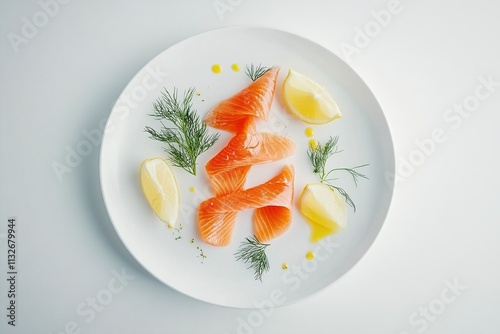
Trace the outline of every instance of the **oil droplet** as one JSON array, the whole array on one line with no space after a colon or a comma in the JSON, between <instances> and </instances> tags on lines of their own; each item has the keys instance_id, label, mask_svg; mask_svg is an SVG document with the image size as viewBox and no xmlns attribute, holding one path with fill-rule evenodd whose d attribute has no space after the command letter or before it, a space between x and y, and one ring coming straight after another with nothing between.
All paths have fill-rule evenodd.
<instances>
[{"instance_id":1,"label":"oil droplet","mask_svg":"<svg viewBox=\"0 0 500 334\"><path fill-rule=\"evenodd\" d=\"M314 134L314 129L310 127L308 127L307 129L306 127L305 133L307 137L312 137Z\"/></svg>"},{"instance_id":2,"label":"oil droplet","mask_svg":"<svg viewBox=\"0 0 500 334\"><path fill-rule=\"evenodd\" d=\"M313 139L309 140L309 147L313 148L311 149L316 149L318 146L319 145L317 140Z\"/></svg>"},{"instance_id":3,"label":"oil droplet","mask_svg":"<svg viewBox=\"0 0 500 334\"><path fill-rule=\"evenodd\" d=\"M313 260L315 256L315 255L313 251L308 251L305 256L307 260Z\"/></svg>"},{"instance_id":4,"label":"oil droplet","mask_svg":"<svg viewBox=\"0 0 500 334\"><path fill-rule=\"evenodd\" d=\"M282 265L282 269L286 270L287 268L288 270L288 266L287 263L283 263Z\"/></svg>"},{"instance_id":5,"label":"oil droplet","mask_svg":"<svg viewBox=\"0 0 500 334\"><path fill-rule=\"evenodd\" d=\"M213 64L215 65L212 65L211 69L213 73L218 74L222 71L221 65L217 64Z\"/></svg>"},{"instance_id":6,"label":"oil droplet","mask_svg":"<svg viewBox=\"0 0 500 334\"><path fill-rule=\"evenodd\" d=\"M194 193L195 191L195 187L190 187L189 190L190 192Z\"/></svg>"},{"instance_id":7,"label":"oil droplet","mask_svg":"<svg viewBox=\"0 0 500 334\"><path fill-rule=\"evenodd\" d=\"M234 72L238 72L240 71L240 67L237 63L233 63L231 66L231 68Z\"/></svg>"}]
</instances>

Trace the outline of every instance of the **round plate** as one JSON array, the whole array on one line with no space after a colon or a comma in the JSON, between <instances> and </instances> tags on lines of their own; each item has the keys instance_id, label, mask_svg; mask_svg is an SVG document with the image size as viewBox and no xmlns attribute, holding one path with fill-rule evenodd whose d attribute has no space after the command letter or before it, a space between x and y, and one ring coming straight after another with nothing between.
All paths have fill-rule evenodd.
<instances>
[{"instance_id":1,"label":"round plate","mask_svg":"<svg viewBox=\"0 0 500 334\"><path fill-rule=\"evenodd\" d=\"M266 28L232 27L203 33L187 39L169 48L150 61L128 84L111 112L103 138L100 159L100 173L103 196L111 220L124 245L142 266L161 282L191 297L211 303L230 307L249 308L259 307L264 299L279 304L288 304L322 290L347 272L367 251L380 231L388 211L394 184L384 176L394 172L395 166L392 140L383 112L370 90L349 66L328 50L304 38L285 32ZM271 269L263 275L262 281L254 279L254 273L246 264L236 261L234 255L244 238L252 236L251 210L240 213L231 244L225 247L214 247L204 243L199 237L197 229L197 209L200 202L213 195L203 166L225 145L232 135L222 132L217 144L199 157L197 176L192 176L180 168L173 167L180 189L182 203L180 217L175 229L170 229L153 214L141 192L138 175L139 167L143 160L158 156L166 158L162 143L150 139L144 128L150 126L158 130L162 124L150 115L153 111L152 105L164 89L178 89L180 98L190 86L197 90L192 104L202 118L220 100L231 96L251 83L244 71L249 64L281 67L269 121L259 123L259 129L292 138L297 145L296 153L288 159L253 167L247 179L248 187L264 182L272 177L287 163L293 163L296 172L293 220L290 229L283 235L271 241L266 251ZM313 172L306 153L309 139L304 132L309 127L286 112L280 88L289 69L294 69L324 86L336 100L344 116L326 125L312 127L315 139L322 144L331 136L339 136L339 153L329 160L328 167L336 168L370 164L359 171L367 175L370 180L360 179L356 187L348 172L336 172L336 184L346 190L356 204L356 213L348 206L348 224L345 230L315 243L309 242L310 230L297 208L297 200L305 184L320 181ZM211 70L215 63L222 67L218 75ZM310 250L316 256L310 261L305 256ZM231 68L233 64L239 64L239 72Z\"/></svg>"}]
</instances>

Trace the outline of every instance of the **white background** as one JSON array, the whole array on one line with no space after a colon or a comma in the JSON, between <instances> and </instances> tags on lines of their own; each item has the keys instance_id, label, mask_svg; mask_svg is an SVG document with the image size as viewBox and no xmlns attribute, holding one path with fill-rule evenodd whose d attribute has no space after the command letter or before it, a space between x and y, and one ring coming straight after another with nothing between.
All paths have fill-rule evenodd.
<instances>
[{"instance_id":1,"label":"white background","mask_svg":"<svg viewBox=\"0 0 500 334\"><path fill-rule=\"evenodd\" d=\"M500 4L497 0L303 1L276 0L136 1L22 1L0 1L0 199L0 333L270 333L500 333L500 211L499 207L500 125ZM261 313L209 305L181 295L155 280L129 255L113 229L103 203L98 176L99 142L92 146L92 152L59 179L52 163L64 162L69 148L75 149L89 131L98 130L121 91L138 70L164 49L190 36L216 28L234 25L257 25L281 29L309 38L342 57L370 86L386 114L393 137L399 173L393 202L382 232L369 252L349 273L326 290L302 302ZM7 218L17 217L18 266L16 327L7 325ZM78 312L79 306L116 287L112 300L93 314ZM442 132L440 143L428 144L434 132ZM449 110L470 103L462 116ZM129 278L118 284L114 277L121 272ZM36 30L26 29L27 22L38 23ZM427 154L417 144L427 142ZM489 81L493 84L481 87L481 80Z\"/></svg>"}]
</instances>

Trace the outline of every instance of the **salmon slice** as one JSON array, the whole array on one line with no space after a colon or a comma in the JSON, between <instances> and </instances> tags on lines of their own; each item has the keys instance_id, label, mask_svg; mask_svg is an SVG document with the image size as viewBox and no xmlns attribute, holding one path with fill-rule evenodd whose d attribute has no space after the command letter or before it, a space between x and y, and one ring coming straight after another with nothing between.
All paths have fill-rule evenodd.
<instances>
[{"instance_id":1,"label":"salmon slice","mask_svg":"<svg viewBox=\"0 0 500 334\"><path fill-rule=\"evenodd\" d=\"M266 242L279 236L285 232L289 228L292 217L292 212L289 207L275 206L265 206L267 207L257 208L254 215L254 234L260 242Z\"/></svg>"},{"instance_id":2,"label":"salmon slice","mask_svg":"<svg viewBox=\"0 0 500 334\"><path fill-rule=\"evenodd\" d=\"M276 135L271 133L257 132L246 132L235 135L224 148L207 163L205 167L209 177L218 173L241 167L258 164L267 163L283 159L293 154L295 150L295 143L290 139L286 137Z\"/></svg>"},{"instance_id":3,"label":"salmon slice","mask_svg":"<svg viewBox=\"0 0 500 334\"><path fill-rule=\"evenodd\" d=\"M246 178L251 166L242 166L234 169L223 171L213 175L210 179L210 182L216 196L225 195L237 190L243 189L245 184Z\"/></svg>"},{"instance_id":4,"label":"salmon slice","mask_svg":"<svg viewBox=\"0 0 500 334\"><path fill-rule=\"evenodd\" d=\"M200 206L198 222L199 231L203 241L214 246L226 246L230 243L233 233L238 212L223 212L217 213L202 211Z\"/></svg>"},{"instance_id":5,"label":"salmon slice","mask_svg":"<svg viewBox=\"0 0 500 334\"><path fill-rule=\"evenodd\" d=\"M294 181L294 169L292 165L286 165L275 177L264 183L245 190L241 189L228 194L208 199L200 204L198 215L198 226L200 235L205 242L215 246L225 246L230 243L235 224L237 213L242 210L257 209L254 216L254 232L259 241L267 241L285 232L291 224Z\"/></svg>"},{"instance_id":6,"label":"salmon slice","mask_svg":"<svg viewBox=\"0 0 500 334\"><path fill-rule=\"evenodd\" d=\"M229 98L218 103L207 115L205 119L206 124L218 129L225 130L233 133L237 133L242 131L246 122L254 117L267 120L275 92L277 79L280 67L272 67L267 72L244 89Z\"/></svg>"}]
</instances>

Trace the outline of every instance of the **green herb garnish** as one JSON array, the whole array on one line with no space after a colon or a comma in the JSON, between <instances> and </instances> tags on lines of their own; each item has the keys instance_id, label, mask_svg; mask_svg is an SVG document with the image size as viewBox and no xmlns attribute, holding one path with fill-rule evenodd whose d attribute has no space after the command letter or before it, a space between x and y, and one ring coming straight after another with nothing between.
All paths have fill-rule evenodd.
<instances>
[{"instance_id":1,"label":"green herb garnish","mask_svg":"<svg viewBox=\"0 0 500 334\"><path fill-rule=\"evenodd\" d=\"M263 273L268 271L270 267L268 259L265 250L271 244L266 244L260 243L258 239L254 235L253 238L245 238L245 241L241 243L240 248L234 255L237 261L241 260L245 263L249 263L250 264L248 268L252 268L255 274L254 276L255 280L259 279L261 282Z\"/></svg>"},{"instance_id":2,"label":"green herb garnish","mask_svg":"<svg viewBox=\"0 0 500 334\"><path fill-rule=\"evenodd\" d=\"M197 112L192 106L192 101L195 88L190 88L185 93L181 102L178 98L177 89L174 88L172 93L165 89L161 97L153 104L155 113L151 115L157 119L161 120L162 128L159 132L148 126L145 127L145 131L149 133L152 139L158 140L167 144L164 149L173 165L182 168L191 174L196 175L196 161L199 155L212 147L219 138L219 134L209 134L207 126L200 118ZM174 127L169 127L165 125L164 120L170 121Z\"/></svg>"},{"instance_id":3,"label":"green herb garnish","mask_svg":"<svg viewBox=\"0 0 500 334\"><path fill-rule=\"evenodd\" d=\"M208 258L207 257L204 253L201 247L197 246L198 251L199 249L200 254L197 256L201 258L201 263L203 263L204 259Z\"/></svg>"},{"instance_id":4,"label":"green herb garnish","mask_svg":"<svg viewBox=\"0 0 500 334\"><path fill-rule=\"evenodd\" d=\"M356 207L350 196L348 194L343 188L333 185L331 182L336 180L338 178L330 178L331 174L336 171L347 171L351 175L356 186L359 178L369 179L366 175L359 173L357 169L368 166L369 164L360 165L350 168L334 168L326 172L326 164L329 158L335 154L342 152L338 150L338 136L330 137L330 139L323 145L319 144L313 147L309 146L307 153L310 161L313 167L313 172L320 176L320 182L336 190L345 197L346 202L356 211Z\"/></svg>"},{"instance_id":5,"label":"green herb garnish","mask_svg":"<svg viewBox=\"0 0 500 334\"><path fill-rule=\"evenodd\" d=\"M265 67L260 64L256 67L252 64L251 63L250 68L247 64L246 68L246 72L245 72L249 78L253 81L257 80L259 78L265 74L265 73L271 69L272 68Z\"/></svg>"}]
</instances>

